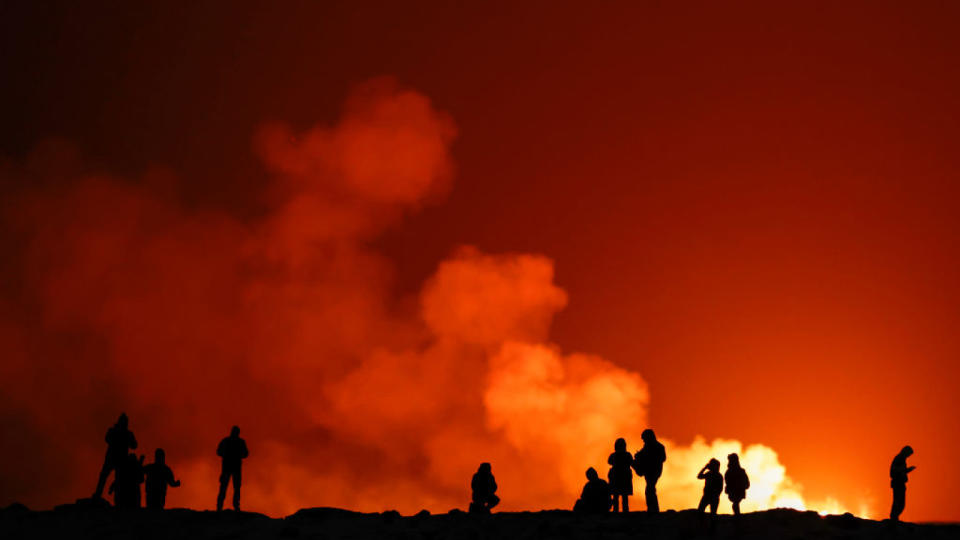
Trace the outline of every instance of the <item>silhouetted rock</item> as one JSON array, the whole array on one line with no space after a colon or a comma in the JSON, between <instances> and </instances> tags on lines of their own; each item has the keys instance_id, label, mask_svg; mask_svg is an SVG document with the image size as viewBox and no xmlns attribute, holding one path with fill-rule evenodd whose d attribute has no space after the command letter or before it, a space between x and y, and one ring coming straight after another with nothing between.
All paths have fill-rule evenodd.
<instances>
[{"instance_id":1,"label":"silhouetted rock","mask_svg":"<svg viewBox=\"0 0 960 540\"><path fill-rule=\"evenodd\" d=\"M588 516L560 510L514 513L510 512L479 516L458 511L437 515L401 516L392 511L376 514L366 514L331 508L305 509L283 519L274 519L251 512L217 512L174 509L161 512L137 511L133 512L93 511L95 507L73 504L51 511L37 512L24 509L0 511L0 539L62 538L68 540L117 540L135 538L158 540L187 538L198 540L246 540L282 538L321 538L325 540L446 540L506 538L571 540L575 539L668 540L708 538L731 540L803 539L884 540L902 535L913 540L932 538L952 539L960 537L960 524L897 524L894 532L888 523L860 519L849 515L821 517L812 512L781 510L743 514L737 519L729 515L718 515L713 520L717 526L712 530L703 526L703 516L695 510L666 511L653 520L644 515L609 514Z\"/></svg>"},{"instance_id":2,"label":"silhouetted rock","mask_svg":"<svg viewBox=\"0 0 960 540\"><path fill-rule=\"evenodd\" d=\"M2 509L3 512L16 513L26 513L30 512L29 508L22 504L23 503L15 502Z\"/></svg>"}]
</instances>

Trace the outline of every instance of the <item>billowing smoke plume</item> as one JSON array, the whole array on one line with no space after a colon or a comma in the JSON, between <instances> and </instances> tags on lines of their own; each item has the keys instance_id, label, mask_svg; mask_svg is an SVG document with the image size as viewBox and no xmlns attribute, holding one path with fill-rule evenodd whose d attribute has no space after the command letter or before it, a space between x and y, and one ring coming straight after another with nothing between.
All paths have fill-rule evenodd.
<instances>
[{"instance_id":1,"label":"billowing smoke plume","mask_svg":"<svg viewBox=\"0 0 960 540\"><path fill-rule=\"evenodd\" d=\"M528 254L489 255L465 246L440 263L416 299L397 297L391 286L392 262L377 253L368 242L408 213L442 198L453 175L449 150L456 133L452 120L422 95L382 79L357 88L338 123L299 132L285 125L267 125L255 136L255 147L273 178L263 200L270 211L252 222L216 210L189 208L177 199L166 175L151 172L137 182L78 172L68 151L57 145L42 147L28 163L3 168L3 186L10 186L1 210L5 284L0 291L0 429L0 504L16 500L43 507L90 494L104 453L103 432L124 409L145 453L162 446L184 486L169 493L171 505L211 508L219 470L214 448L233 424L239 424L252 452L245 469L244 507L277 515L319 504L368 510L464 507L469 497L469 478L480 461L492 461L506 509L569 507L579 492L588 465L603 470L614 439L622 435L634 446L645 426L649 395L642 377L595 356L564 353L547 339L552 318L567 303L566 293L554 284L552 260ZM661 489L664 507L695 506L701 488L695 472L711 457L739 451L754 482L745 508L804 504L800 493L769 448L730 441L695 441L690 447L667 443L669 456Z\"/></svg>"}]
</instances>

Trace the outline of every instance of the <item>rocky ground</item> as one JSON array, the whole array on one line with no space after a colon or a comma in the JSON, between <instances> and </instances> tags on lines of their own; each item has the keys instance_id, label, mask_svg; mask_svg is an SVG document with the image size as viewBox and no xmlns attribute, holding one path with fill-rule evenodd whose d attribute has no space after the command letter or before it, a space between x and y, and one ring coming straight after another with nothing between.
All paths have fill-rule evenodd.
<instances>
[{"instance_id":1,"label":"rocky ground","mask_svg":"<svg viewBox=\"0 0 960 540\"><path fill-rule=\"evenodd\" d=\"M960 538L960 524L899 524L862 520L849 515L820 517L816 513L778 510L747 514L736 520L733 516L719 516L714 523L693 511L667 512L655 517L640 513L594 517L579 516L567 511L497 513L490 516L469 515L458 511L434 515L424 512L414 516L402 516L394 512L364 514L329 508L305 509L285 518L277 519L254 513L225 511L221 513L180 509L153 512L145 510L126 513L87 503L60 506L51 511L32 511L16 504L0 511L0 539L34 538L81 539L181 539L228 540L288 538L365 540L369 539L430 540L453 539L482 540L498 538L534 539L547 538L570 539L662 539L714 538L803 540L823 538L844 540L901 538L912 539L941 538L945 540Z\"/></svg>"}]
</instances>

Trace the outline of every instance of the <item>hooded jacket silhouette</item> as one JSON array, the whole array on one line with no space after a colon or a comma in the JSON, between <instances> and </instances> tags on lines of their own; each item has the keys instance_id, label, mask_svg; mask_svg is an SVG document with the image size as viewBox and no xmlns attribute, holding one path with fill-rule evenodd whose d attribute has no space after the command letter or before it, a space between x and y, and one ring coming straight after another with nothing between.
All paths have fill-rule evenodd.
<instances>
[{"instance_id":1,"label":"hooded jacket silhouette","mask_svg":"<svg viewBox=\"0 0 960 540\"><path fill-rule=\"evenodd\" d=\"M659 504L656 489L656 485L662 473L663 464L666 460L665 448L656 438L652 429L645 429L641 436L645 444L636 454L633 461L633 466L637 474L644 477L646 482L645 495L648 513L659 513Z\"/></svg>"},{"instance_id":2,"label":"hooded jacket silhouette","mask_svg":"<svg viewBox=\"0 0 960 540\"><path fill-rule=\"evenodd\" d=\"M891 464L889 473L891 481L890 484L893 491L893 499L890 516L891 521L899 521L899 518L905 508L905 499L906 485L908 481L908 474L913 471L916 467L907 466L906 459L912 455L913 451L912 447L908 445L903 448L894 458Z\"/></svg>"},{"instance_id":3,"label":"hooded jacket silhouette","mask_svg":"<svg viewBox=\"0 0 960 540\"><path fill-rule=\"evenodd\" d=\"M590 514L604 514L609 512L612 503L610 488L608 483L600 478L596 470L591 467L586 472L586 476L588 480L582 491L580 499L577 500L574 507L575 512Z\"/></svg>"},{"instance_id":4,"label":"hooded jacket silhouette","mask_svg":"<svg viewBox=\"0 0 960 540\"><path fill-rule=\"evenodd\" d=\"M498 488L489 463L482 463L478 468L477 472L473 476L471 480L472 501L469 510L473 513L487 513L500 502L499 496L494 495Z\"/></svg>"},{"instance_id":5,"label":"hooded jacket silhouette","mask_svg":"<svg viewBox=\"0 0 960 540\"><path fill-rule=\"evenodd\" d=\"M725 490L732 504L735 515L740 515L740 502L745 499L746 490L750 487L749 479L745 470L741 467L738 454L734 453L728 455L728 465L724 478L726 485Z\"/></svg>"}]
</instances>

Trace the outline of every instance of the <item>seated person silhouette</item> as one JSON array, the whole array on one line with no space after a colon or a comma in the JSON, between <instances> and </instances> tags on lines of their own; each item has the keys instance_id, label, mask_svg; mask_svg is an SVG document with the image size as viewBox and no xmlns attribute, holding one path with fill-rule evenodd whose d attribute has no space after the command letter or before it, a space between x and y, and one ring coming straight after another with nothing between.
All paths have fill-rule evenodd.
<instances>
[{"instance_id":1,"label":"seated person silhouette","mask_svg":"<svg viewBox=\"0 0 960 540\"><path fill-rule=\"evenodd\" d=\"M740 514L740 502L745 499L746 490L750 487L749 479L745 470L741 467L738 454L734 453L728 455L728 464L724 479L726 484L725 490L732 504L735 516Z\"/></svg>"},{"instance_id":2,"label":"seated person silhouette","mask_svg":"<svg viewBox=\"0 0 960 540\"><path fill-rule=\"evenodd\" d=\"M720 470L720 463L717 459L713 458L699 471L697 478L704 480L703 494L698 507L698 511L702 513L709 505L711 514L716 515L720 496L723 491L724 480Z\"/></svg>"},{"instance_id":3,"label":"seated person silhouette","mask_svg":"<svg viewBox=\"0 0 960 540\"><path fill-rule=\"evenodd\" d=\"M587 469L586 474L588 481L584 487L580 498L576 502L574 508L574 512L586 514L605 514L609 512L612 503L609 484L605 481L599 478L597 471L592 467Z\"/></svg>"},{"instance_id":4,"label":"seated person silhouette","mask_svg":"<svg viewBox=\"0 0 960 540\"><path fill-rule=\"evenodd\" d=\"M138 457L135 453L131 453L126 456L123 463L117 468L114 482L111 485L108 492L113 494L115 508L124 510L133 509L139 509L141 505L141 490L140 485L144 482L143 465L144 456Z\"/></svg>"},{"instance_id":5,"label":"seated person silhouette","mask_svg":"<svg viewBox=\"0 0 960 540\"><path fill-rule=\"evenodd\" d=\"M126 463L128 452L137 448L137 442L133 434L128 428L128 416L122 412L115 425L108 429L104 440L108 446L102 468L100 472L96 489L93 495L94 500L102 498L103 490L111 473L116 471Z\"/></svg>"},{"instance_id":6,"label":"seated person silhouette","mask_svg":"<svg viewBox=\"0 0 960 540\"><path fill-rule=\"evenodd\" d=\"M616 512L620 510L620 502L622 499L622 512L629 512L629 504L628 499L633 493L632 473L633 457L627 450L626 440L622 438L618 438L615 442L615 450L608 458L608 463L611 467L608 476L610 483L610 487L613 498L613 511Z\"/></svg>"},{"instance_id":7,"label":"seated person silhouette","mask_svg":"<svg viewBox=\"0 0 960 540\"><path fill-rule=\"evenodd\" d=\"M217 449L217 455L222 458L222 465L217 503L217 510L222 511L228 483L232 480L233 484L233 510L240 511L240 491L242 479L242 460L250 456L244 439L239 437L240 430L238 426L233 426L229 436L221 440Z\"/></svg>"},{"instance_id":8,"label":"seated person silhouette","mask_svg":"<svg viewBox=\"0 0 960 540\"><path fill-rule=\"evenodd\" d=\"M645 429L641 435L644 445L634 456L633 467L639 476L644 476L646 485L645 490L645 498L648 513L659 513L659 506L656 485L662 473L664 463L666 459L665 447L657 440L653 429Z\"/></svg>"},{"instance_id":9,"label":"seated person silhouette","mask_svg":"<svg viewBox=\"0 0 960 540\"><path fill-rule=\"evenodd\" d=\"M163 449L156 449L154 463L144 466L145 481L146 503L147 508L164 510L167 487L180 487L180 480L176 480L172 471L165 463L165 453Z\"/></svg>"},{"instance_id":10,"label":"seated person silhouette","mask_svg":"<svg viewBox=\"0 0 960 540\"><path fill-rule=\"evenodd\" d=\"M489 463L481 463L477 471L473 476L471 481L472 497L472 501L469 507L469 513L489 514L491 509L499 503L500 499L494 494L497 490L497 485Z\"/></svg>"},{"instance_id":11,"label":"seated person silhouette","mask_svg":"<svg viewBox=\"0 0 960 540\"><path fill-rule=\"evenodd\" d=\"M912 447L908 445L903 448L892 461L889 473L891 480L891 487L893 491L893 502L891 507L890 518L891 522L897 522L905 507L905 498L906 484L908 481L908 474L914 470L914 466L907 466L906 459L912 455L913 451Z\"/></svg>"}]
</instances>

